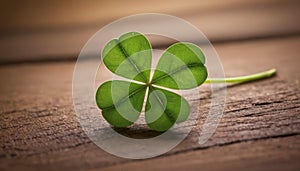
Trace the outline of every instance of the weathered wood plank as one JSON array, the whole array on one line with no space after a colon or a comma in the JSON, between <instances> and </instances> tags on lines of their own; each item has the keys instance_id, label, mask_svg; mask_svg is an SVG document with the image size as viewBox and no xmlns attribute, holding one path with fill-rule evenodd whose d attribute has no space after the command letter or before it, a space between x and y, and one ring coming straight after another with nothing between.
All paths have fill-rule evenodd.
<instances>
[{"instance_id":1,"label":"weathered wood plank","mask_svg":"<svg viewBox=\"0 0 300 171\"><path fill-rule=\"evenodd\" d=\"M97 31L102 27L114 20L128 15L137 14L143 12L154 12L170 14L183 18L190 22L198 28L213 42L222 42L230 40L239 40L277 36L299 34L300 32L300 13L299 9L300 5L298 0L280 1L269 0L259 1L249 1L233 0L221 2L216 0L210 1L195 1L187 3L183 1L169 3L154 0L146 2L132 1L108 2L103 3L102 1L78 3L70 5L70 2L52 2L53 7L47 3L31 3L26 2L26 7L21 6L20 9L12 10L8 7L2 10L4 17L0 31L1 36L0 43L0 50L1 54L0 63L14 63L22 61L65 60L75 59L87 40ZM152 44L159 46L171 43L167 40L158 39ZM143 23L149 27L159 27L161 21L155 21ZM194 35L180 31L179 34L188 38L193 39ZM12 20L6 19L11 15ZM65 10L69 8L73 10Z\"/></svg>"},{"instance_id":2,"label":"weathered wood plank","mask_svg":"<svg viewBox=\"0 0 300 171\"><path fill-rule=\"evenodd\" d=\"M121 0L111 1L105 1L91 0L87 2L59 1L46 2L33 0L28 0L27 2L9 1L2 2L0 8L2 15L0 17L0 31L8 33L30 32L35 31L40 32L44 30L49 30L74 27L75 26L81 26L106 22L124 16L138 13L153 12L159 12L183 15L199 12L203 12L219 10L225 8L239 8L247 6L256 6L273 4L281 1L267 0L255 0L251 1L235 0L229 0L222 2L215 0L205 1L191 0L187 3L180 0L173 0L172 2L156 0L143 2L136 0L126 2Z\"/></svg>"},{"instance_id":3,"label":"weathered wood plank","mask_svg":"<svg viewBox=\"0 0 300 171\"><path fill-rule=\"evenodd\" d=\"M184 142L161 158L149 160L141 163L112 156L101 150L88 139L81 129L73 110L71 95L71 81L74 62L60 63L26 64L0 66L0 76L3 81L0 88L0 127L1 131L0 168L10 170L17 170L23 168L38 170L42 168L50 170L64 169L81 170L105 168L116 169L120 167L131 169L138 165L146 168L153 161L161 160L162 169L170 165L175 168L188 167L196 169L209 167L216 158L217 163L211 169L223 168L227 170L244 167L256 168L253 164L262 169L276 167L269 163L283 161L282 165L278 164L278 169L290 165L291 169L299 168L298 162L299 152L299 141L300 127L299 72L298 68L300 51L299 47L300 37L287 37L287 38L236 43L221 44L216 46L224 65L225 70L228 76L252 73L274 67L278 69L277 77L267 80L236 86L229 87L227 91L227 104L224 115L214 136L205 145L198 145L197 133L201 127L196 127ZM205 119L208 108L207 104L210 100L209 93L205 91L202 97L203 103L199 120L200 126ZM123 131L129 135L138 132L131 129ZM148 130L139 134L143 136L151 134ZM190 162L174 162L174 160L190 160ZM231 153L228 157L223 158L223 153ZM185 126L193 126L186 122ZM279 137L291 136L286 138Z\"/></svg>"},{"instance_id":4,"label":"weathered wood plank","mask_svg":"<svg viewBox=\"0 0 300 171\"><path fill-rule=\"evenodd\" d=\"M189 170L193 171L204 170L229 170L262 170L260 171L271 170L277 171L286 170L299 170L300 165L297 161L300 156L299 149L300 151L300 136L296 136L292 137L287 137L275 139L270 139L258 141L252 141L239 143L226 146L219 146L202 150L192 151L185 153L179 153L181 154L165 157L163 156L155 159L147 160L135 161L117 165L114 165L106 168L103 170L134 170L142 166L144 170Z\"/></svg>"}]
</instances>

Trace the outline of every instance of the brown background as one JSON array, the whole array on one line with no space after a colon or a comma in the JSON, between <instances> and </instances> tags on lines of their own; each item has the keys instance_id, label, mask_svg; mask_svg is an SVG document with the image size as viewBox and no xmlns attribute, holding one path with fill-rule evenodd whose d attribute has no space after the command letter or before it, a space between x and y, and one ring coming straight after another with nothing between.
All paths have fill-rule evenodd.
<instances>
[{"instance_id":1,"label":"brown background","mask_svg":"<svg viewBox=\"0 0 300 171\"><path fill-rule=\"evenodd\" d=\"M300 30L300 1L255 0L251 1L233 0L221 1L217 0L201 1L196 0L176 1L162 1L156 0L146 1L134 0L132 1L0 1L0 8L0 79L0 126L1 132L0 147L0 170L121 170L184 170L290 170L299 170L300 148L300 102L299 98ZM82 130L76 118L72 103L72 74L77 56L86 41L99 29L112 21L121 17L145 12L170 14L187 20L204 32L215 47L220 57L227 77L254 73L275 67L279 71L276 77L269 79L231 87L227 89L227 99L225 113L216 132L206 144L198 146L197 139L201 126L195 127L187 139L174 149L166 154L155 158L144 160L131 160L115 157L101 150L89 140ZM205 121L210 101L209 92L203 93L203 101L199 115L199 125ZM124 134L137 134L141 136L151 134L151 130L140 134L131 129L126 129ZM154 40L153 45L159 45L163 48L169 44Z\"/></svg>"}]
</instances>

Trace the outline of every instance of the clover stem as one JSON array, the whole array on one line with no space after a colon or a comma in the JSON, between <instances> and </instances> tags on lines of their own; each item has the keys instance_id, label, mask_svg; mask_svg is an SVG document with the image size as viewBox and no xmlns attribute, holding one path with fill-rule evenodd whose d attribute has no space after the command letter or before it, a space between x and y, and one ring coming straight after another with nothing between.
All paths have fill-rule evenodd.
<instances>
[{"instance_id":1,"label":"clover stem","mask_svg":"<svg viewBox=\"0 0 300 171\"><path fill-rule=\"evenodd\" d=\"M266 71L250 75L244 76L235 77L223 78L216 78L208 79L204 82L207 83L242 83L249 82L262 79L268 78L274 76L276 73L276 69L272 69L267 71Z\"/></svg>"}]
</instances>

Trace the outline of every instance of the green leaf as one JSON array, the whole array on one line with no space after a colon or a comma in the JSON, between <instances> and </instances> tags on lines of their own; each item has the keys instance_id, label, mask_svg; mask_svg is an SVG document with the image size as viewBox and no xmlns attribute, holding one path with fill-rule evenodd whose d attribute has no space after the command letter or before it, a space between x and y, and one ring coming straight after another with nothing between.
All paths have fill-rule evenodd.
<instances>
[{"instance_id":1,"label":"green leaf","mask_svg":"<svg viewBox=\"0 0 300 171\"><path fill-rule=\"evenodd\" d=\"M202 84L206 80L207 76L207 70L205 66L205 59L204 55L199 47L193 44L189 43L184 43L180 42L172 45L163 53L156 67L151 83L157 85L169 88L176 89L189 89L194 88Z\"/></svg>"},{"instance_id":2,"label":"green leaf","mask_svg":"<svg viewBox=\"0 0 300 171\"><path fill-rule=\"evenodd\" d=\"M141 82L148 83L150 78L150 73L152 57L152 51L151 46L149 42L145 36L139 33L135 32L131 32L124 34L118 39L114 39L108 42L104 48L102 52L103 61L106 67L112 72L118 75L129 79L133 79Z\"/></svg>"},{"instance_id":3,"label":"green leaf","mask_svg":"<svg viewBox=\"0 0 300 171\"><path fill-rule=\"evenodd\" d=\"M188 118L190 111L189 105L188 103L184 98L177 94L169 91L153 87L150 87L149 90L148 99L146 104L146 108L145 117L147 123L150 128L157 131L165 131L171 128L174 124L174 123L178 123L184 121Z\"/></svg>"},{"instance_id":4,"label":"green leaf","mask_svg":"<svg viewBox=\"0 0 300 171\"><path fill-rule=\"evenodd\" d=\"M163 54L158 63L151 82L150 75L152 59L152 50L149 42L144 35L136 32L130 32L120 36L120 38L109 41L104 48L102 52L103 62L109 70L118 75L129 79L138 81L143 83L134 83L130 81L113 80L103 83L98 89L96 95L96 102L99 108L102 109L102 115L110 124L116 127L127 127L137 120L142 110L144 100L146 100L145 117L147 124L151 129L158 131L165 131L169 129L176 123L185 121L188 117L190 112L190 108L188 102L181 96L164 88L179 89L190 89L198 86L206 80L207 76L207 71L205 65L205 59L204 55L198 46L190 43L177 43L169 47ZM147 89L150 90L145 99Z\"/></svg>"},{"instance_id":5,"label":"green leaf","mask_svg":"<svg viewBox=\"0 0 300 171\"><path fill-rule=\"evenodd\" d=\"M112 80L114 81L109 81L102 84L98 89L96 93L96 102L99 108L102 109L102 114L105 119L112 125L116 127L126 127L130 125L137 120L139 116L142 109L143 104L147 86L130 82L117 80Z\"/></svg>"}]
</instances>

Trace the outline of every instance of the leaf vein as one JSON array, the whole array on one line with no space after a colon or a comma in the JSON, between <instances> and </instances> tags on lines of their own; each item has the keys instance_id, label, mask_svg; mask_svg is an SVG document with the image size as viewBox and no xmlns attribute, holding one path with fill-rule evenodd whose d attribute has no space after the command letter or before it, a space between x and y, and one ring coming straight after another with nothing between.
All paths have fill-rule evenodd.
<instances>
[{"instance_id":1,"label":"leaf vein","mask_svg":"<svg viewBox=\"0 0 300 171\"><path fill-rule=\"evenodd\" d=\"M165 73L163 76L159 77L154 80L153 79L151 83L154 84L154 83L159 81L167 77L172 75L185 69L190 68L202 66L205 66L201 63L193 63L185 65L179 67L175 69L169 73Z\"/></svg>"},{"instance_id":2,"label":"leaf vein","mask_svg":"<svg viewBox=\"0 0 300 171\"><path fill-rule=\"evenodd\" d=\"M127 53L123 46L122 46L120 41L118 40L117 39L117 44L119 48L120 48L122 52L125 56L126 58L130 63L131 64L133 65L138 74L142 73L141 75L145 82L147 82L147 78L145 76L142 72L138 65L137 65L135 61L133 61Z\"/></svg>"},{"instance_id":3,"label":"leaf vein","mask_svg":"<svg viewBox=\"0 0 300 171\"><path fill-rule=\"evenodd\" d=\"M143 89L148 87L144 86L141 86L141 87L135 90L129 94L120 99L119 101L108 107L102 108L102 110L107 110L112 109L117 107L127 100L128 99L142 90Z\"/></svg>"},{"instance_id":4,"label":"leaf vein","mask_svg":"<svg viewBox=\"0 0 300 171\"><path fill-rule=\"evenodd\" d=\"M170 113L167 108L167 103L166 105L166 109L165 107L164 113L166 114L168 119L173 123L175 123L176 119L174 118L173 117L171 113L170 115L171 111ZM161 100L157 95L156 93L153 93L154 95L157 99L159 103L161 108L164 109L164 106Z\"/></svg>"}]
</instances>

